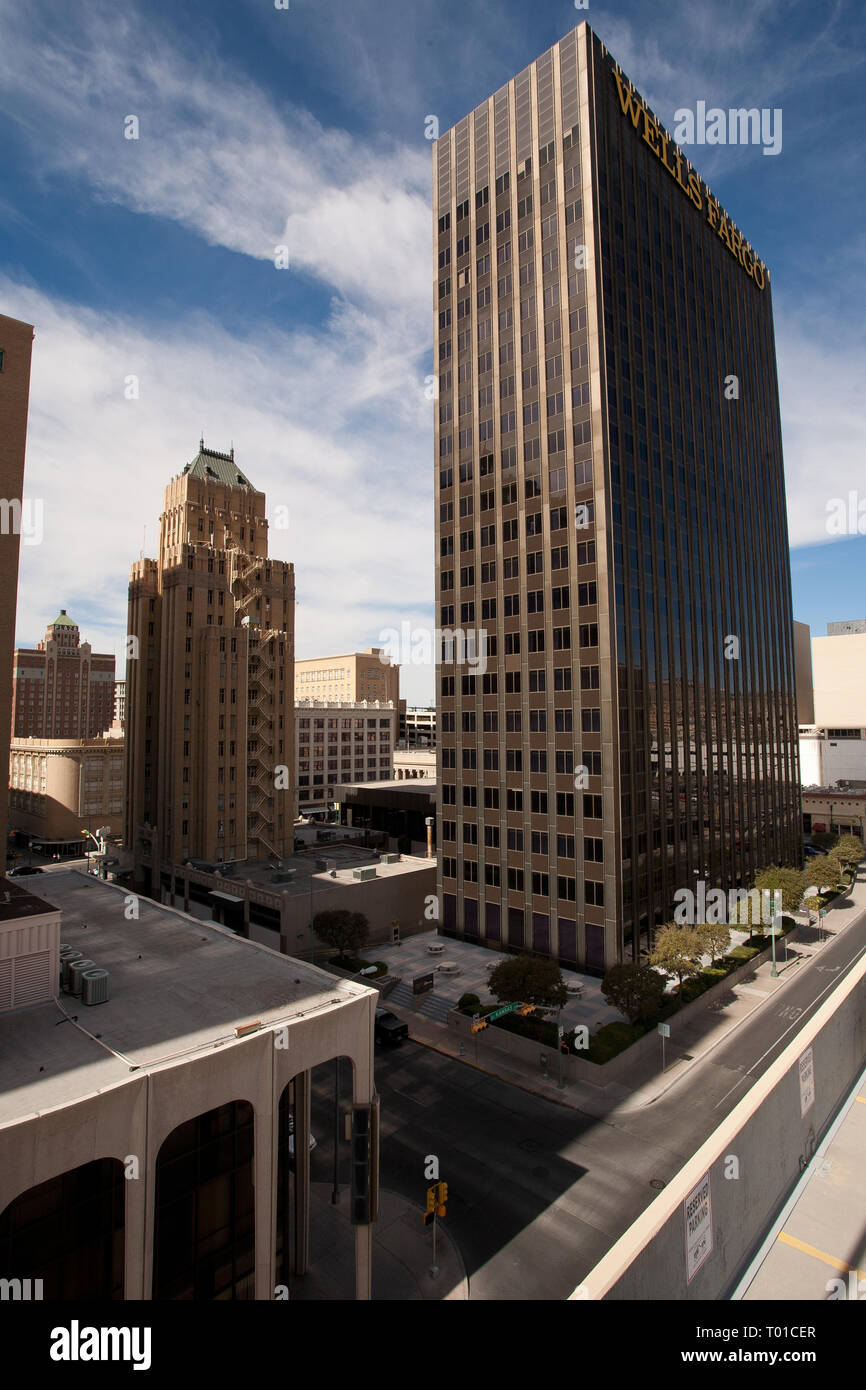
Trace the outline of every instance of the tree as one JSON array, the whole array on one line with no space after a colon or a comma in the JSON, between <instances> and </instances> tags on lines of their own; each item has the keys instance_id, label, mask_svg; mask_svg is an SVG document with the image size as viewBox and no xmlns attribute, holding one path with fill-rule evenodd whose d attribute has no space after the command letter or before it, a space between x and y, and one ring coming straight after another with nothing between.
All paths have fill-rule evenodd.
<instances>
[{"instance_id":1,"label":"tree","mask_svg":"<svg viewBox=\"0 0 866 1390\"><path fill-rule=\"evenodd\" d=\"M858 864L865 854L863 844L859 837L853 834L846 834L840 840L835 852L842 862L850 866Z\"/></svg>"},{"instance_id":2,"label":"tree","mask_svg":"<svg viewBox=\"0 0 866 1390\"><path fill-rule=\"evenodd\" d=\"M342 909L319 912L314 918L313 929L316 935L327 945L337 950L341 960L346 958L347 951L356 952L366 946L369 935L369 922L363 914Z\"/></svg>"},{"instance_id":3,"label":"tree","mask_svg":"<svg viewBox=\"0 0 866 1390\"><path fill-rule=\"evenodd\" d=\"M682 927L673 922L662 927L656 936L655 947L649 958L650 963L677 977L681 994L684 979L700 973L700 961L704 951L704 944L699 934L694 928Z\"/></svg>"},{"instance_id":4,"label":"tree","mask_svg":"<svg viewBox=\"0 0 866 1390\"><path fill-rule=\"evenodd\" d=\"M494 968L488 982L488 988L495 998L504 1003L527 1003L545 1007L561 1008L567 1000L566 986L558 966L554 960L521 956L503 961Z\"/></svg>"},{"instance_id":5,"label":"tree","mask_svg":"<svg viewBox=\"0 0 866 1390\"><path fill-rule=\"evenodd\" d=\"M664 979L651 967L631 962L625 962L613 966L607 971L602 982L602 993L609 1004L620 1012L632 1023L640 1021L653 1021L658 1015L664 995L665 985Z\"/></svg>"},{"instance_id":6,"label":"tree","mask_svg":"<svg viewBox=\"0 0 866 1390\"><path fill-rule=\"evenodd\" d=\"M759 890L772 892L781 891L782 912L792 913L799 907L806 885L802 870L784 866L772 865L759 871L755 880L755 885Z\"/></svg>"},{"instance_id":7,"label":"tree","mask_svg":"<svg viewBox=\"0 0 866 1390\"><path fill-rule=\"evenodd\" d=\"M696 929L697 933L703 944L703 954L710 954L712 964L715 965L717 956L723 956L729 950L731 937L730 929L726 924L700 924Z\"/></svg>"},{"instance_id":8,"label":"tree","mask_svg":"<svg viewBox=\"0 0 866 1390\"><path fill-rule=\"evenodd\" d=\"M841 862L834 853L820 856L812 856L802 875L804 891L810 887L818 888L827 887L834 888L839 880L843 871Z\"/></svg>"}]
</instances>

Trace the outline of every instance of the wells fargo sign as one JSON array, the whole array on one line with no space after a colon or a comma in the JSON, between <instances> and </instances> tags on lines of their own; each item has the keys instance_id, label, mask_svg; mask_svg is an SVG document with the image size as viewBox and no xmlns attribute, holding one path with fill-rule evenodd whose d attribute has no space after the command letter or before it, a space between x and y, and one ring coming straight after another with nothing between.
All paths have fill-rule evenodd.
<instances>
[{"instance_id":1,"label":"wells fargo sign","mask_svg":"<svg viewBox=\"0 0 866 1390\"><path fill-rule=\"evenodd\" d=\"M699 212L705 212L708 223L760 290L764 289L767 276L766 267L730 219L704 183L622 73L613 67L612 72L617 88L622 113L630 119L635 129Z\"/></svg>"}]
</instances>

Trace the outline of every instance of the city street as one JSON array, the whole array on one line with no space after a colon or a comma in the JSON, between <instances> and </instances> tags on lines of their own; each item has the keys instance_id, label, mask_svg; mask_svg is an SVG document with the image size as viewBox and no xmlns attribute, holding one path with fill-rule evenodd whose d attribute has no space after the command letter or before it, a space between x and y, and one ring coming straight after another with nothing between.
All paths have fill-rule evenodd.
<instances>
[{"instance_id":1,"label":"city street","mask_svg":"<svg viewBox=\"0 0 866 1390\"><path fill-rule=\"evenodd\" d=\"M695 1064L657 1100L641 1109L629 1109L626 1101L602 1119L553 1103L410 1041L393 1051L377 1052L377 1085L382 1098L381 1186L423 1207L425 1156L435 1153L450 1190L446 1228L459 1247L469 1280L470 1299L565 1299L615 1240L679 1168L741 1098L866 948L866 912L851 903L832 912L827 921L835 931L851 915L851 926L827 944L704 1060ZM333 1073L321 1067L315 1077L313 1128L319 1142L313 1158L313 1180L327 1181L332 1164Z\"/></svg>"}]
</instances>

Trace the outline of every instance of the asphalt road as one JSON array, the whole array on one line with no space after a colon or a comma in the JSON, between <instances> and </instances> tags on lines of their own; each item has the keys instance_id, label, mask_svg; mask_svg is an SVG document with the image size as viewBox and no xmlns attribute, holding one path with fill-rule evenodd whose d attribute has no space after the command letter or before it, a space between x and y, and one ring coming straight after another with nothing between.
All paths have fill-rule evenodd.
<instances>
[{"instance_id":1,"label":"asphalt road","mask_svg":"<svg viewBox=\"0 0 866 1390\"><path fill-rule=\"evenodd\" d=\"M382 1098L381 1185L423 1206L425 1156L436 1153L449 1188L447 1227L463 1255L473 1300L564 1300L658 1192L652 1184L668 1181L754 1083L866 948L866 913L851 906L833 914L852 912L853 920L844 935L828 942L812 962L797 967L789 982L739 1026L705 1061L695 1063L665 1095L643 1109L600 1119L548 1101L411 1042L377 1055L377 1086ZM319 1142L313 1160L313 1180L328 1181L333 1167L333 1068L324 1067L314 1074L313 1129ZM341 1141L341 1176L345 1181L347 1146Z\"/></svg>"}]
</instances>

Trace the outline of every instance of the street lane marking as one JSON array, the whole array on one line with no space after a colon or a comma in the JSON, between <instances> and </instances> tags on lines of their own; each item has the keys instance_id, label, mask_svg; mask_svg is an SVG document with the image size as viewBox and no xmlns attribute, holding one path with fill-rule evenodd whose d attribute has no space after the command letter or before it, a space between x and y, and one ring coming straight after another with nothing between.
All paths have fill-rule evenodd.
<instances>
[{"instance_id":1,"label":"street lane marking","mask_svg":"<svg viewBox=\"0 0 866 1390\"><path fill-rule=\"evenodd\" d=\"M779 1241L819 1260L840 1272L847 1273L854 1268L845 1262L814 1247L784 1232L780 1232L778 1237ZM866 1273L858 1268L857 1272L858 1280L866 1277Z\"/></svg>"},{"instance_id":2,"label":"street lane marking","mask_svg":"<svg viewBox=\"0 0 866 1390\"><path fill-rule=\"evenodd\" d=\"M856 1096L856 1101L866 1104L866 1096Z\"/></svg>"},{"instance_id":3,"label":"street lane marking","mask_svg":"<svg viewBox=\"0 0 866 1390\"><path fill-rule=\"evenodd\" d=\"M821 1001L824 995L841 983L841 979L834 979L810 1002L805 1005L804 1015L800 1017L778 1036L774 1043L757 1060L729 1090L713 1108L719 1108L738 1086L750 1076L752 1072L794 1028L803 1028L806 1022L805 1014ZM847 964L846 971L846 977L861 958L866 952L866 946L863 946Z\"/></svg>"}]
</instances>

